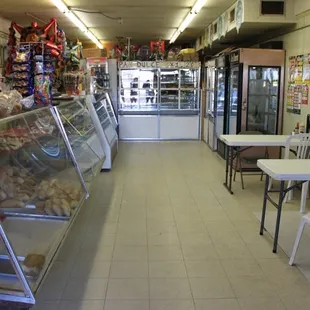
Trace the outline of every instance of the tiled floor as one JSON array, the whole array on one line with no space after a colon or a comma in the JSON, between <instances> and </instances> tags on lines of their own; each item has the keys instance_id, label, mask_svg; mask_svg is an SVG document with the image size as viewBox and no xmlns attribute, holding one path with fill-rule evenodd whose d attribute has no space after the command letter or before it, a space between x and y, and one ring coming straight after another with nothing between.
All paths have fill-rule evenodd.
<instances>
[{"instance_id":1,"label":"tiled floor","mask_svg":"<svg viewBox=\"0 0 310 310\"><path fill-rule=\"evenodd\" d=\"M310 307L310 284L296 267L288 267L288 258L281 249L276 255L271 252L272 238L267 234L263 237L258 235L259 224L253 213L261 210L263 185L258 176L246 177L246 190L241 190L239 181L235 183L235 195L231 196L223 187L224 162L210 152L203 142L167 142L163 143L121 143L119 153L112 171L99 176L93 188L92 194L80 214L43 288L39 294L36 310L235 310L304 310ZM287 208L299 208L293 204Z\"/></svg>"}]
</instances>

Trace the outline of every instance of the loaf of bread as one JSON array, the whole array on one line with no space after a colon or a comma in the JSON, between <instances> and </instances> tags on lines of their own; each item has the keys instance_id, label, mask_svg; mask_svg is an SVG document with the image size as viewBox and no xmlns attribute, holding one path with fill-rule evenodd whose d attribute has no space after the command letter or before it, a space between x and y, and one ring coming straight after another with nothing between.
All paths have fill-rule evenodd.
<instances>
[{"instance_id":1,"label":"loaf of bread","mask_svg":"<svg viewBox=\"0 0 310 310\"><path fill-rule=\"evenodd\" d=\"M44 265L45 261L45 256L40 254L28 254L24 260L22 264L22 268L26 275L31 276L38 276L40 272Z\"/></svg>"}]
</instances>

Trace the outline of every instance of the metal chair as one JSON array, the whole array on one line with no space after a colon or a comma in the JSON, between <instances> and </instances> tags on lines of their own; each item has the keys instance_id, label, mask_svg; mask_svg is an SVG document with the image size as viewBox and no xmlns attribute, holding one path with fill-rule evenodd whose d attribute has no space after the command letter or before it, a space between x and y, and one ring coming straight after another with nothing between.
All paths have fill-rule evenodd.
<instances>
[{"instance_id":1,"label":"metal chair","mask_svg":"<svg viewBox=\"0 0 310 310\"><path fill-rule=\"evenodd\" d=\"M248 147L237 147L234 149L235 153L234 155L235 159L235 163L234 176L233 180L235 181L238 168L240 173L242 189L244 189L244 182L243 175L246 171L245 172L243 168L243 164L252 165L256 165L258 160L261 159L267 158L269 157L268 153L268 149L266 146L264 149L264 153L259 153L252 156L253 155L248 155L244 154L245 151L254 147L250 146ZM262 135L262 133L258 131L242 131L238 134L241 135ZM258 172L260 173L246 173L249 175L261 175L261 181L263 177L263 172Z\"/></svg>"}]
</instances>

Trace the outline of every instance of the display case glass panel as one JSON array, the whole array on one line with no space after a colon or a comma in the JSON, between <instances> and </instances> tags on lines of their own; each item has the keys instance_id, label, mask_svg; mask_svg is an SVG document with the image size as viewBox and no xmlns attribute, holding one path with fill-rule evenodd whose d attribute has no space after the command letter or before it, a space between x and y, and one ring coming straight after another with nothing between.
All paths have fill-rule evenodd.
<instances>
[{"instance_id":1,"label":"display case glass panel","mask_svg":"<svg viewBox=\"0 0 310 310\"><path fill-rule=\"evenodd\" d=\"M58 106L57 108L62 119L62 123L72 149L84 179L89 183L95 175L95 172L102 163L101 162L105 155L102 149L93 147L94 144L100 144L95 128L88 111L84 107L80 111L72 117L70 114L71 106L78 105L84 106L79 102L75 101ZM104 121L104 117L108 117L105 108L102 114L102 121ZM101 109L97 112L100 113Z\"/></svg>"},{"instance_id":2,"label":"display case glass panel","mask_svg":"<svg viewBox=\"0 0 310 310\"><path fill-rule=\"evenodd\" d=\"M43 108L37 110L12 117L0 120L1 136L1 142L0 147L1 157L0 168L2 181L0 181L0 209L6 214L12 214L39 215L43 217L53 218L55 217L66 218L70 216L79 203L85 193L81 185L81 181L61 132L49 108ZM58 207L53 208L52 203L55 200ZM70 196L71 190L76 197ZM63 201L57 201L63 198Z\"/></svg>"},{"instance_id":3,"label":"display case glass panel","mask_svg":"<svg viewBox=\"0 0 310 310\"><path fill-rule=\"evenodd\" d=\"M160 76L160 88L163 89L178 89L179 87L179 70L177 69L161 69Z\"/></svg>"},{"instance_id":4,"label":"display case glass panel","mask_svg":"<svg viewBox=\"0 0 310 310\"><path fill-rule=\"evenodd\" d=\"M260 67L253 66L249 68L249 83L248 96L247 119L247 130L252 131L259 131L266 134L276 134L279 94L279 82L280 68Z\"/></svg>"},{"instance_id":5,"label":"display case glass panel","mask_svg":"<svg viewBox=\"0 0 310 310\"><path fill-rule=\"evenodd\" d=\"M160 110L165 110L170 109L168 110L175 109L179 109L179 91L177 90L161 90L161 95Z\"/></svg>"},{"instance_id":6,"label":"display case glass panel","mask_svg":"<svg viewBox=\"0 0 310 310\"><path fill-rule=\"evenodd\" d=\"M124 70L120 70L120 93L119 110L157 110L158 106L158 79L159 73L157 69L128 69Z\"/></svg>"},{"instance_id":7,"label":"display case glass panel","mask_svg":"<svg viewBox=\"0 0 310 310\"><path fill-rule=\"evenodd\" d=\"M181 69L180 72L180 87L183 88L197 88L199 87L198 82L198 70L188 69Z\"/></svg>"},{"instance_id":8,"label":"display case glass panel","mask_svg":"<svg viewBox=\"0 0 310 310\"><path fill-rule=\"evenodd\" d=\"M180 93L180 109L197 110L199 109L198 103L199 104L198 96L199 92L196 90L181 90Z\"/></svg>"}]
</instances>

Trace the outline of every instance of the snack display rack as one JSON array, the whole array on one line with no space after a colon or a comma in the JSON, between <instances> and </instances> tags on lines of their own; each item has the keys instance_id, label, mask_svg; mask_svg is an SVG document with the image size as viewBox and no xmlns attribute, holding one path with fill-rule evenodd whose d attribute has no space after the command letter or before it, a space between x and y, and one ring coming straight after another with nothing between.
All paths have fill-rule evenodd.
<instances>
[{"instance_id":1,"label":"snack display rack","mask_svg":"<svg viewBox=\"0 0 310 310\"><path fill-rule=\"evenodd\" d=\"M152 61L141 62L139 61L119 62L119 95L118 118L120 125L120 138L126 140L161 140L200 139L200 62Z\"/></svg>"},{"instance_id":2,"label":"snack display rack","mask_svg":"<svg viewBox=\"0 0 310 310\"><path fill-rule=\"evenodd\" d=\"M0 162L0 237L1 241L0 250L0 306L26 308L31 307L35 302L34 296L44 281L66 236L82 206L84 200L88 198L92 182L100 170L106 158L90 116L84 106L83 97L78 100L62 103L58 106L45 107L21 114L4 118L0 120L1 157Z\"/></svg>"}]
</instances>

